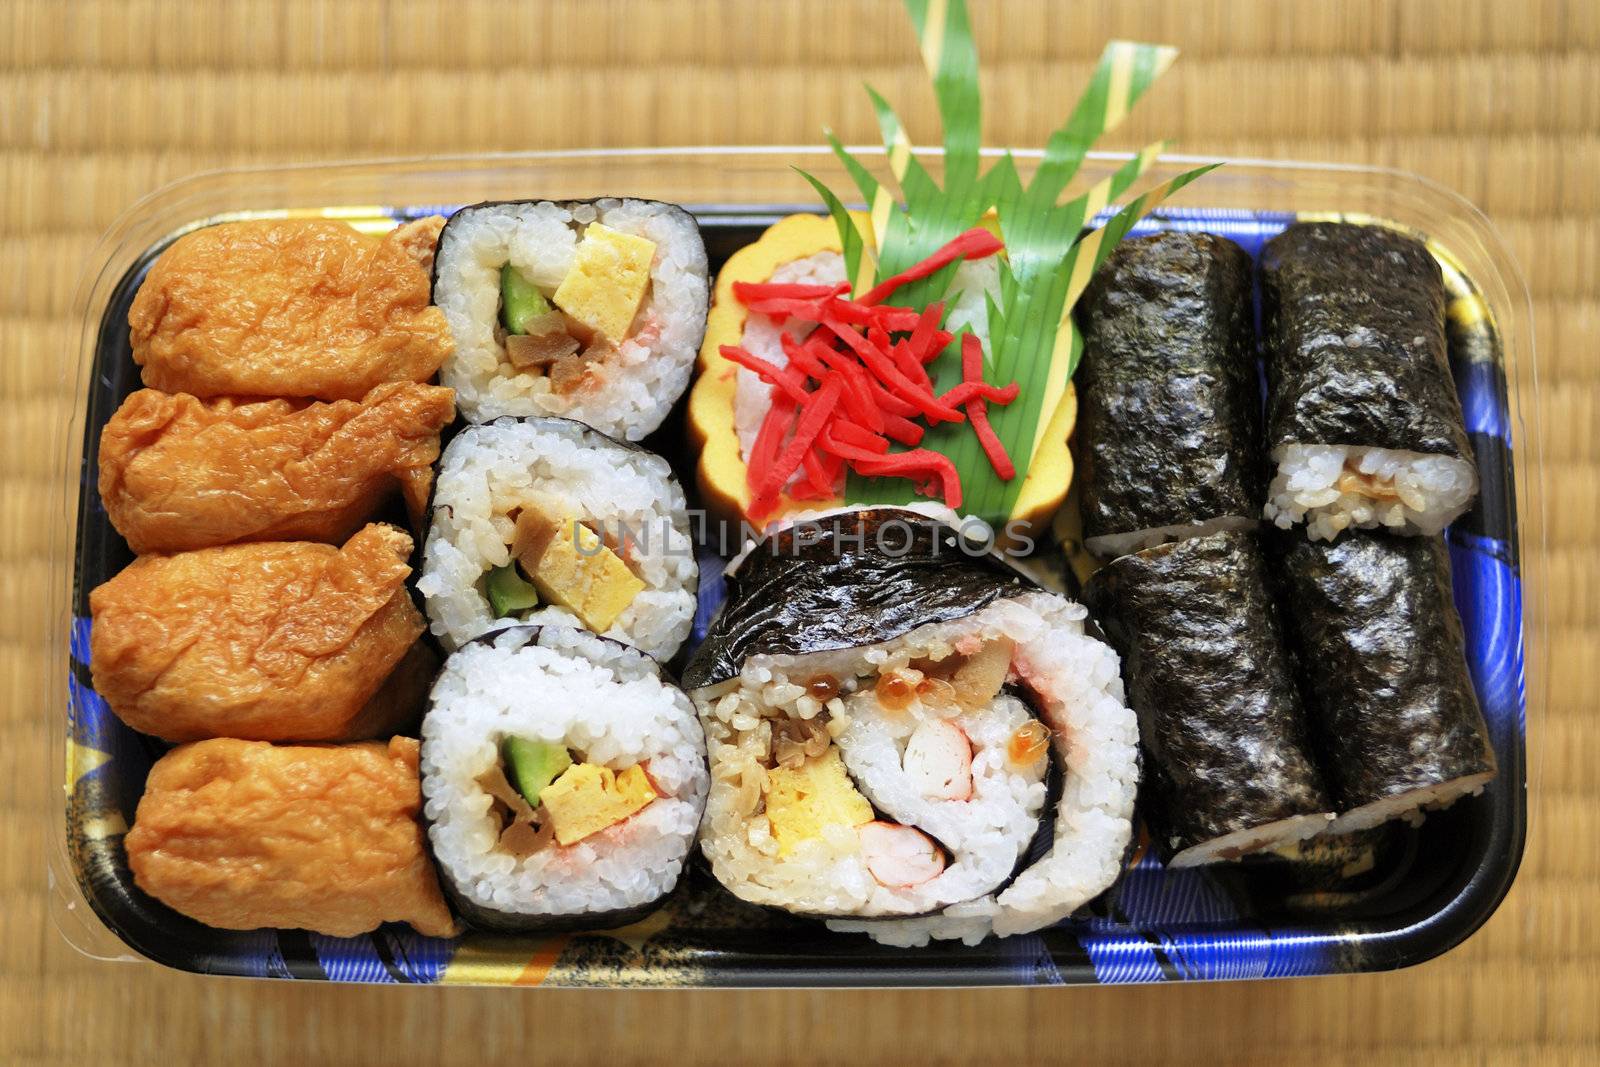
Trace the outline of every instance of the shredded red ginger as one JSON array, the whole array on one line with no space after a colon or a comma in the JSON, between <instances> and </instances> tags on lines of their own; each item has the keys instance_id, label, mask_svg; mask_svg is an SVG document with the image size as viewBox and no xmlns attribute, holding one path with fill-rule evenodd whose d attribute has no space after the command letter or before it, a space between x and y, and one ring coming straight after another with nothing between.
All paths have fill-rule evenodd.
<instances>
[{"instance_id":1,"label":"shredded red ginger","mask_svg":"<svg viewBox=\"0 0 1600 1067\"><path fill-rule=\"evenodd\" d=\"M782 336L787 366L780 367L737 346L723 345L722 356L754 373L771 387L771 402L747 459L747 481L752 495L751 517L759 522L773 512L785 487L794 500L830 499L846 468L863 475L907 478L925 495L942 497L950 508L960 508L963 490L953 463L943 454L918 447L926 428L941 422L970 422L993 469L1004 481L1015 477L1015 466L988 421L987 404L1008 405L1020 392L1015 382L1001 388L983 380L982 341L970 332L961 338L962 384L936 395L926 368L955 338L940 327L944 308L939 302L920 312L883 303L902 285L928 276L959 259L981 259L1001 251L1003 243L986 229L976 228L959 235L921 263L878 284L857 301L846 298L851 286L734 282L733 292L749 309L769 316L780 325L791 316L819 324L803 343ZM891 443L907 446L907 451L891 451Z\"/></svg>"}]
</instances>

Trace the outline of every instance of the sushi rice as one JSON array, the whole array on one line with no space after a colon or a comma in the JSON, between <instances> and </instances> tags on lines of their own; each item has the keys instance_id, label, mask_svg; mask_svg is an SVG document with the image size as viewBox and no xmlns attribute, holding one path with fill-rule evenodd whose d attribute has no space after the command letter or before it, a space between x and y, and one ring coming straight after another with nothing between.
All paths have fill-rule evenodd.
<instances>
[{"instance_id":1,"label":"sushi rice","mask_svg":"<svg viewBox=\"0 0 1600 1067\"><path fill-rule=\"evenodd\" d=\"M673 889L692 846L708 788L703 735L687 697L646 656L583 631L553 626L517 626L474 642L450 656L433 690L431 707L422 725L421 774L430 841L446 882L470 920L511 926L528 917L585 917L589 920L650 905ZM547 847L520 860L499 848L491 797L477 781L499 761L502 740L512 736L567 746L586 760L620 770L648 761L648 775L659 796L628 819L572 845Z\"/></svg>"},{"instance_id":2,"label":"sushi rice","mask_svg":"<svg viewBox=\"0 0 1600 1067\"><path fill-rule=\"evenodd\" d=\"M1107 560L1134 553L1172 541L1205 537L1224 531L1248 531L1256 528L1260 520L1247 516L1224 516L1200 522L1165 526L1118 534L1105 535L1085 539L1085 547L1098 558Z\"/></svg>"},{"instance_id":3,"label":"sushi rice","mask_svg":"<svg viewBox=\"0 0 1600 1067\"><path fill-rule=\"evenodd\" d=\"M455 390L460 411L469 422L485 422L501 416L551 415L573 418L627 441L638 441L657 428L688 385L705 326L708 303L708 262L694 217L679 206L644 200L605 198L592 201L487 203L464 208L452 216L439 239L432 300L443 311L456 345L441 371L441 384ZM509 362L498 330L501 268L508 263L541 290L554 291L571 270L582 229L596 222L617 231L646 238L656 244L649 285L630 337L619 341L617 354L600 364L597 388L582 387L568 395L554 393L545 374L520 371Z\"/></svg>"},{"instance_id":4,"label":"sushi rice","mask_svg":"<svg viewBox=\"0 0 1600 1067\"><path fill-rule=\"evenodd\" d=\"M664 459L566 419L506 419L465 429L453 439L442 455L418 592L424 597L432 631L449 650L495 627L517 621L582 626L577 616L566 608L545 604L517 619L496 619L480 583L490 568L510 564L514 525L507 513L532 499L557 507L577 520L592 523L602 536L628 530L630 569L646 585L603 635L634 646L661 660L670 659L690 632L695 609L698 577L684 494Z\"/></svg>"},{"instance_id":5,"label":"sushi rice","mask_svg":"<svg viewBox=\"0 0 1600 1067\"><path fill-rule=\"evenodd\" d=\"M1276 467L1263 516L1285 530L1300 522L1307 523L1307 535L1314 540L1331 540L1347 528L1387 528L1392 532L1430 536L1439 533L1470 506L1479 488L1473 463L1453 456L1359 446L1289 443L1271 452Z\"/></svg>"}]
</instances>

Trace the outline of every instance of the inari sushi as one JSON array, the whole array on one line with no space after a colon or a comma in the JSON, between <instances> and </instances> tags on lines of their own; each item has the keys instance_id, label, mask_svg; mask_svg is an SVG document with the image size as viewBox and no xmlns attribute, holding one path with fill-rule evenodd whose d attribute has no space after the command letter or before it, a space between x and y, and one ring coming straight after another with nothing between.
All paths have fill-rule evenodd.
<instances>
[{"instance_id":1,"label":"inari sushi","mask_svg":"<svg viewBox=\"0 0 1600 1067\"><path fill-rule=\"evenodd\" d=\"M469 924L495 929L531 930L622 925L649 910L676 885L700 822L707 786L703 735L688 699L649 657L618 643L567 627L523 625L484 635L448 657L423 724L422 773L430 837L447 886Z\"/></svg>"},{"instance_id":2,"label":"inari sushi","mask_svg":"<svg viewBox=\"0 0 1600 1067\"><path fill-rule=\"evenodd\" d=\"M210 926L228 929L300 928L335 937L356 936L387 922L405 922L424 935L447 938L457 930L423 843L417 740L397 736L390 741L331 746L282 746L224 738L179 746L154 763L125 842L130 867L139 888L180 913Z\"/></svg>"},{"instance_id":3,"label":"inari sushi","mask_svg":"<svg viewBox=\"0 0 1600 1067\"><path fill-rule=\"evenodd\" d=\"M306 542L265 542L142 557L91 593L91 667L95 688L129 727L173 742L221 736L267 741L354 740L388 735L413 724L425 696L431 653L416 643L426 626L405 585L413 539L398 528L375 524L358 531L342 547Z\"/></svg>"},{"instance_id":4,"label":"inari sushi","mask_svg":"<svg viewBox=\"0 0 1600 1067\"><path fill-rule=\"evenodd\" d=\"M729 570L729 599L684 673L706 728L713 780L700 844L718 881L743 900L830 920L831 926L901 945L1029 932L1056 923L1114 882L1128 847L1138 771L1136 719L1124 704L1115 652L1084 632L1085 609L1026 581L998 556L962 540L949 523L922 511L881 508L837 512L780 528L755 545Z\"/></svg>"},{"instance_id":5,"label":"inari sushi","mask_svg":"<svg viewBox=\"0 0 1600 1067\"><path fill-rule=\"evenodd\" d=\"M697 223L685 209L656 201L607 198L590 201L510 201L479 204L457 210L443 230L434 267L433 300L448 321L455 351L442 369L442 384L456 389L462 413L471 422L485 422L501 416L560 416L579 420L617 438L637 442L658 427L687 385L706 324L709 266Z\"/></svg>"},{"instance_id":6,"label":"inari sushi","mask_svg":"<svg viewBox=\"0 0 1600 1067\"><path fill-rule=\"evenodd\" d=\"M240 221L207 226L182 236L160 255L139 288L128 313L132 350L148 387L207 398L222 395L313 397L328 400L359 400L379 383L429 380L453 348L442 312L429 305L428 269L438 218L406 224L381 237L361 233L343 221L302 218Z\"/></svg>"},{"instance_id":7,"label":"inari sushi","mask_svg":"<svg viewBox=\"0 0 1600 1067\"><path fill-rule=\"evenodd\" d=\"M1474 459L1447 359L1446 298L1440 267L1422 242L1384 227L1301 222L1266 244L1260 263L1268 386L1267 446L1275 468L1263 515L1285 529L1304 521L1309 538L1329 540L1346 528L1386 528L1402 534L1436 534L1470 507L1479 487Z\"/></svg>"},{"instance_id":8,"label":"inari sushi","mask_svg":"<svg viewBox=\"0 0 1600 1067\"><path fill-rule=\"evenodd\" d=\"M1230 240L1208 233L1170 231L1122 242L1105 261L1079 304L1077 315L1084 339L1083 361L1077 376L1081 412L1076 441L1081 474L1079 490L1086 547L1098 556L1112 557L1175 537L1204 534L1221 528L1252 529L1260 515L1264 485L1260 445L1260 393L1255 364L1251 264L1248 254Z\"/></svg>"},{"instance_id":9,"label":"inari sushi","mask_svg":"<svg viewBox=\"0 0 1600 1067\"><path fill-rule=\"evenodd\" d=\"M1289 620L1316 743L1340 809L1335 831L1360 830L1397 817L1418 822L1423 808L1443 808L1462 796L1479 792L1496 774L1496 760L1466 662L1461 624L1451 594L1448 553L1442 538L1351 532L1330 544L1284 537L1282 566Z\"/></svg>"},{"instance_id":10,"label":"inari sushi","mask_svg":"<svg viewBox=\"0 0 1600 1067\"><path fill-rule=\"evenodd\" d=\"M249 541L286 540L344 541L399 490L414 520L421 519L430 491L440 432L455 414L449 389L408 382L380 384L359 401L208 400L145 389L129 395L102 431L99 449L99 490L109 518L135 553L172 552Z\"/></svg>"},{"instance_id":11,"label":"inari sushi","mask_svg":"<svg viewBox=\"0 0 1600 1067\"><path fill-rule=\"evenodd\" d=\"M1122 655L1129 702L1140 717L1140 733L1148 759L1146 811L1154 842L1172 867L1199 865L1291 844L1327 829L1334 810L1310 750L1305 720L1267 580L1266 565L1254 532L1225 531L1124 555L1095 573L1087 588L1087 600Z\"/></svg>"},{"instance_id":12,"label":"inari sushi","mask_svg":"<svg viewBox=\"0 0 1600 1067\"><path fill-rule=\"evenodd\" d=\"M517 621L578 626L632 645L664 661L671 658L689 633L695 611L698 574L684 496L665 459L568 419L506 419L465 429L449 443L442 456L418 589L424 595L432 629L448 650L498 626Z\"/></svg>"}]
</instances>

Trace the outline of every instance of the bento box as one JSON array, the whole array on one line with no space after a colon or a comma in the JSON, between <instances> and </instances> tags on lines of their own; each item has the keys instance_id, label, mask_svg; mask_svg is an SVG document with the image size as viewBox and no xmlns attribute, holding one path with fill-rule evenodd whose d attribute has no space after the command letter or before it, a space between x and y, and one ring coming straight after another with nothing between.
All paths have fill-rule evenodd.
<instances>
[{"instance_id":1,"label":"bento box","mask_svg":"<svg viewBox=\"0 0 1600 1067\"><path fill-rule=\"evenodd\" d=\"M56 822L48 859L53 921L79 950L102 959L145 959L204 974L384 983L583 986L928 986L1120 983L1286 977L1408 967L1451 949L1485 922L1512 885L1527 834L1528 720L1541 708L1544 655L1540 587L1543 548L1536 370L1526 288L1489 223L1460 197L1412 175L1371 168L1230 160L1134 229L1205 229L1231 238L1252 255L1293 220L1376 220L1424 237L1443 264L1451 309L1450 360L1483 486L1476 504L1446 535L1471 672L1501 771L1488 788L1415 826L1392 825L1374 848L1315 867L1242 864L1167 870L1148 846L1136 848L1117 884L1067 921L1040 932L984 941L897 949L738 901L695 863L663 907L621 929L510 936L479 932L433 939L396 924L350 939L290 930L228 931L209 928L168 910L135 887L122 844L151 765L166 747L124 727L94 690L89 670L89 592L132 559L96 495L98 435L113 410L139 384L126 329L131 298L156 255L182 232L213 221L294 215L331 216L371 232L478 201L534 196L563 200L613 192L685 204L700 224L713 270L783 215L818 210L796 165L841 188L848 175L825 148L693 149L540 153L289 167L204 174L166 187L127 210L96 248L73 305L82 332L76 357L63 362L79 404L55 445L62 464L54 508L57 578L47 623L58 638L46 706L51 725L48 768ZM685 486L695 481L682 404L644 444L667 457ZM702 571L696 638L724 595L716 546L699 545ZM1128 156L1093 154L1084 169L1091 181L1109 174ZM1165 179L1200 161L1161 159L1151 173ZM1040 157L1017 152L1023 169Z\"/></svg>"}]
</instances>

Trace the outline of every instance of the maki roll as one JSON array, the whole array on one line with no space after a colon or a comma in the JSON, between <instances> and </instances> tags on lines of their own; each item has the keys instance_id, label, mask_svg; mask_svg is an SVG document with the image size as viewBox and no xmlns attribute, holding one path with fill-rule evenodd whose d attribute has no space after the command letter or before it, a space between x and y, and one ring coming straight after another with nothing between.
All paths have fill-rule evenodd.
<instances>
[{"instance_id":1,"label":"maki roll","mask_svg":"<svg viewBox=\"0 0 1600 1067\"><path fill-rule=\"evenodd\" d=\"M464 429L447 446L441 459L419 586L434 633L449 650L500 624L522 621L578 626L632 645L660 659L670 659L688 635L695 611L698 570L690 535L684 494L663 458L566 419L505 419Z\"/></svg>"},{"instance_id":2,"label":"maki roll","mask_svg":"<svg viewBox=\"0 0 1600 1067\"><path fill-rule=\"evenodd\" d=\"M688 699L650 658L627 646L564 626L516 626L480 637L447 658L422 726L422 783L431 840L447 888L469 924L493 929L526 930L622 925L649 910L675 886L701 818L707 785L703 734Z\"/></svg>"},{"instance_id":3,"label":"maki roll","mask_svg":"<svg viewBox=\"0 0 1600 1067\"><path fill-rule=\"evenodd\" d=\"M505 416L569 416L622 439L637 441L656 429L687 386L705 326L708 297L708 262L696 220L679 206L651 201L607 198L590 201L506 201L464 207L451 216L440 238L433 276L433 300L448 322L456 349L441 371L441 383L456 390L462 415L474 423Z\"/></svg>"},{"instance_id":4,"label":"maki roll","mask_svg":"<svg viewBox=\"0 0 1600 1067\"><path fill-rule=\"evenodd\" d=\"M1334 830L1358 830L1398 817L1420 822L1422 808L1438 808L1483 788L1496 774L1496 761L1466 663L1461 624L1452 599L1447 550L1441 537L1402 538L1352 532L1327 545L1289 537L1282 563L1289 621L1317 745L1340 812Z\"/></svg>"},{"instance_id":5,"label":"maki roll","mask_svg":"<svg viewBox=\"0 0 1600 1067\"><path fill-rule=\"evenodd\" d=\"M919 511L883 508L838 512L780 528L752 547L730 570L728 601L686 671L685 682L706 726L713 778L700 845L717 879L738 897L902 945L1028 932L1057 922L1114 882L1129 844L1137 774L1135 721L1123 703L1115 653L1084 633L1085 610L1026 581L999 557L963 541L947 522Z\"/></svg>"},{"instance_id":6,"label":"maki roll","mask_svg":"<svg viewBox=\"0 0 1600 1067\"><path fill-rule=\"evenodd\" d=\"M398 736L386 742L290 747L221 737L174 748L153 765L125 843L130 867L139 888L180 913L213 927L248 930L264 927L301 928L338 938L374 931L383 922L406 922L421 934L444 938L458 932L424 845L418 775L418 741Z\"/></svg>"},{"instance_id":7,"label":"maki roll","mask_svg":"<svg viewBox=\"0 0 1600 1067\"><path fill-rule=\"evenodd\" d=\"M1094 575L1088 587L1088 601L1122 655L1129 702L1139 715L1141 739L1150 758L1147 816L1155 842L1174 868L1229 860L1303 839L1328 828L1333 808L1308 748L1303 714L1268 585L1262 552L1253 532L1226 531L1148 549L1113 561Z\"/></svg>"},{"instance_id":8,"label":"maki roll","mask_svg":"<svg viewBox=\"0 0 1600 1067\"><path fill-rule=\"evenodd\" d=\"M1269 392L1266 438L1275 469L1263 515L1284 529L1305 521L1309 538L1328 540L1347 528L1386 528L1404 534L1436 534L1470 506L1478 490L1476 468L1447 359L1446 298L1440 267L1423 243L1387 228L1333 223L1296 223L1266 245L1260 261Z\"/></svg>"},{"instance_id":9,"label":"maki roll","mask_svg":"<svg viewBox=\"0 0 1600 1067\"><path fill-rule=\"evenodd\" d=\"M1098 556L1112 557L1172 538L1254 526L1263 502L1263 465L1260 450L1260 393L1254 351L1251 261L1234 242L1209 233L1169 231L1120 243L1100 269L1076 310L1085 345L1077 377L1081 423L1076 439L1081 471L1080 498L1086 547Z\"/></svg>"}]
</instances>

